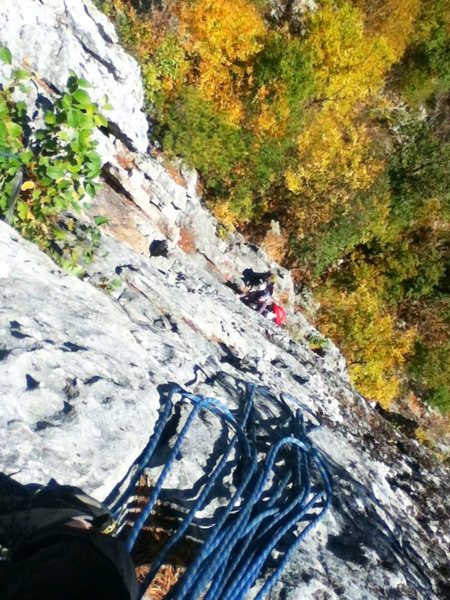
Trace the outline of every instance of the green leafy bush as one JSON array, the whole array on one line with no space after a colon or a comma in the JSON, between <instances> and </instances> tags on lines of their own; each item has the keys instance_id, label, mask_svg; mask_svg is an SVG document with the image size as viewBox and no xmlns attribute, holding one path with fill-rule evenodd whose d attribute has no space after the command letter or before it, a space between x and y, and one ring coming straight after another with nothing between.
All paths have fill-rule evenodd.
<instances>
[{"instance_id":1,"label":"green leafy bush","mask_svg":"<svg viewBox=\"0 0 450 600\"><path fill-rule=\"evenodd\" d=\"M427 397L428 402L437 408L444 414L450 411L450 342L430 347L421 341L416 344L414 356L410 368L411 373L419 384L428 390Z\"/></svg>"},{"instance_id":2,"label":"green leafy bush","mask_svg":"<svg viewBox=\"0 0 450 600\"><path fill-rule=\"evenodd\" d=\"M416 30L401 63L396 70L394 79L397 87L409 103L416 106L430 100L434 96L445 93L450 89L450 17L448 0L421 0L421 14L416 25Z\"/></svg>"},{"instance_id":3,"label":"green leafy bush","mask_svg":"<svg viewBox=\"0 0 450 600\"><path fill-rule=\"evenodd\" d=\"M66 92L54 102L52 109L44 112L42 125L35 129L27 115L25 101L15 99L20 95L25 98L29 90L27 83L32 75L26 71L20 69L13 71L11 80L0 88L0 215L29 239L67 266L76 263L82 253L79 246L82 238L85 246L84 259L92 259L92 247L98 242L97 235L92 231L85 231L77 243L76 227L69 228L62 217L67 211L80 212L87 196L93 197L99 186L97 182L101 167L101 163L92 134L97 127L107 125L106 119L102 116L86 90L90 84L74 75L69 78ZM11 56L7 48L2 48L0 58L7 63L11 63Z\"/></svg>"},{"instance_id":4,"label":"green leafy bush","mask_svg":"<svg viewBox=\"0 0 450 600\"><path fill-rule=\"evenodd\" d=\"M303 40L293 36L289 36L284 32L273 31L267 39L263 49L256 59L254 67L254 91L264 86L269 88L275 92L282 89L291 110L291 127L298 128L299 124L297 120L304 108L302 103L306 100L313 97L315 89L314 76L311 57L307 51Z\"/></svg>"},{"instance_id":5,"label":"green leafy bush","mask_svg":"<svg viewBox=\"0 0 450 600\"><path fill-rule=\"evenodd\" d=\"M184 157L187 164L198 169L204 178L207 187L217 190L226 178L230 177L233 168L236 164L245 154L245 144L239 128L226 122L215 110L211 103L204 100L193 90L187 89L178 100L171 106L165 119L164 138L164 148L170 154Z\"/></svg>"},{"instance_id":6,"label":"green leafy bush","mask_svg":"<svg viewBox=\"0 0 450 600\"><path fill-rule=\"evenodd\" d=\"M384 177L380 177L378 182L367 193L361 193L354 197L351 204L347 207L338 206L335 210L335 215L331 222L320 226L313 232L302 238L293 239L291 243L300 264L309 266L314 279L322 277L329 268L335 268L340 261L348 263L352 252L356 247L361 246L376 236L377 232L384 229L383 218L384 205L382 200L386 190L386 182Z\"/></svg>"},{"instance_id":7,"label":"green leafy bush","mask_svg":"<svg viewBox=\"0 0 450 600\"><path fill-rule=\"evenodd\" d=\"M428 398L429 404L439 409L441 413L446 414L450 412L450 387L442 384L440 384L432 390Z\"/></svg>"},{"instance_id":8,"label":"green leafy bush","mask_svg":"<svg viewBox=\"0 0 450 600\"><path fill-rule=\"evenodd\" d=\"M393 147L390 153L388 167L388 173L393 201L392 221L396 221L401 228L414 220L417 211L429 197L447 195L450 172L450 144L442 142L433 130L430 123L414 113L410 114L400 111L395 116L392 124L393 136Z\"/></svg>"}]
</instances>

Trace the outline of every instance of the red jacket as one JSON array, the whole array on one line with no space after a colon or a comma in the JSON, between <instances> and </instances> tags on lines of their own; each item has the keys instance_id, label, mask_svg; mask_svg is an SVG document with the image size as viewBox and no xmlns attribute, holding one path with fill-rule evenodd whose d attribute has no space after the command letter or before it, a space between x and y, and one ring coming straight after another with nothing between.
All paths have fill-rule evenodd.
<instances>
[{"instance_id":1,"label":"red jacket","mask_svg":"<svg viewBox=\"0 0 450 600\"><path fill-rule=\"evenodd\" d=\"M275 323L279 326L281 326L284 322L286 318L286 312L284 308L282 306L274 304L272 309L275 315Z\"/></svg>"}]
</instances>

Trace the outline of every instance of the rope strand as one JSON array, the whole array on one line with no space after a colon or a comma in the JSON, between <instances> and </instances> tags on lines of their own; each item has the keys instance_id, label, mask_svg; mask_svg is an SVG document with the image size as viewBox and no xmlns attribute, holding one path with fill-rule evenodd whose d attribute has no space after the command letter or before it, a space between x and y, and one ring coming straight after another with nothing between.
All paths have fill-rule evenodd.
<instances>
[{"instance_id":1,"label":"rope strand","mask_svg":"<svg viewBox=\"0 0 450 600\"><path fill-rule=\"evenodd\" d=\"M224 478L232 475L234 489L226 506L217 514L208 536L184 574L168 595L171 600L197 600L203 595L206 600L242 600L255 585L256 599L263 600L278 580L293 553L312 529L317 526L330 506L332 498L332 482L325 460L308 437L309 432L322 424L305 423L304 414L315 417L310 411L289 395L275 396L265 387L242 382L245 391L243 407L233 412L217 399L194 395L177 385L169 385L164 406L146 449L136 465L132 476L125 490L119 494L119 486L106 498L115 515L124 515L135 486L160 448L163 435L173 413L175 401L191 404L192 408L184 423L147 502L126 539L126 547L131 552L140 533L160 497L166 478L176 463L183 443L199 415L210 412L220 420L228 438L227 447L216 463L196 500L154 561L139 589L141 599L160 568L172 552L184 539L196 522L196 516L212 501L215 484L225 485ZM292 411L287 400L295 401L299 407ZM270 422L267 411L273 416L274 423Z\"/></svg>"}]
</instances>

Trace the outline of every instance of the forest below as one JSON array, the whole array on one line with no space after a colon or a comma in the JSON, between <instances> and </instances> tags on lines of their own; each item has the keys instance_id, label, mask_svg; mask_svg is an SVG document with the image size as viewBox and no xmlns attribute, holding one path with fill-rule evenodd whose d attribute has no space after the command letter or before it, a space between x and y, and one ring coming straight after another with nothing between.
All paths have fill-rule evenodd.
<instances>
[{"instance_id":1,"label":"forest below","mask_svg":"<svg viewBox=\"0 0 450 600\"><path fill-rule=\"evenodd\" d=\"M309 286L321 305L316 319L321 331L337 343L346 357L353 383L360 392L386 409L408 404L413 411L423 402L438 408L443 416L450 410L450 268L449 174L450 156L450 0L190 0L97 0L97 4L115 23L123 44L140 62L153 134L167 157L179 157L200 172L204 198L225 231L235 228L264 245L274 259L291 269L299 286ZM280 234L275 236L269 225L276 221Z\"/></svg>"}]
</instances>

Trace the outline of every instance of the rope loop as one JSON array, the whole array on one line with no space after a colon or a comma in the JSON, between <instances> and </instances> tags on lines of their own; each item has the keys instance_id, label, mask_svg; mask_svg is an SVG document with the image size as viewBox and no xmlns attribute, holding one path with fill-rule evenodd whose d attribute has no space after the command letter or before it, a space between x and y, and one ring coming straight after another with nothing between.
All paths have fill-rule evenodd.
<instances>
[{"instance_id":1,"label":"rope loop","mask_svg":"<svg viewBox=\"0 0 450 600\"><path fill-rule=\"evenodd\" d=\"M105 501L123 526L129 502L139 478L153 465L155 457L164 449L167 456L167 434L172 430L175 407L179 402L190 407L178 424L176 437L146 504L130 531L126 540L127 549L131 552L139 535L161 496L167 477L178 461L183 447L197 420L210 413L222 423L222 439L226 439L225 450L213 460L201 489L189 509L184 508L176 529L153 561L149 572L140 586L141 598L170 554L187 537L198 538L200 513L214 505L216 485L229 490L227 503L214 510L207 536L199 542L198 553L167 597L173 600L242 600L252 588L252 597L263 600L277 581L290 558L306 536L323 518L331 503L332 495L331 477L323 454L314 446L307 434L322 425L314 414L289 394L275 395L267 388L254 383L235 380L244 395L230 405L213 397L196 395L175 384L165 386L159 417L146 447L131 469L128 485L117 485Z\"/></svg>"}]
</instances>

